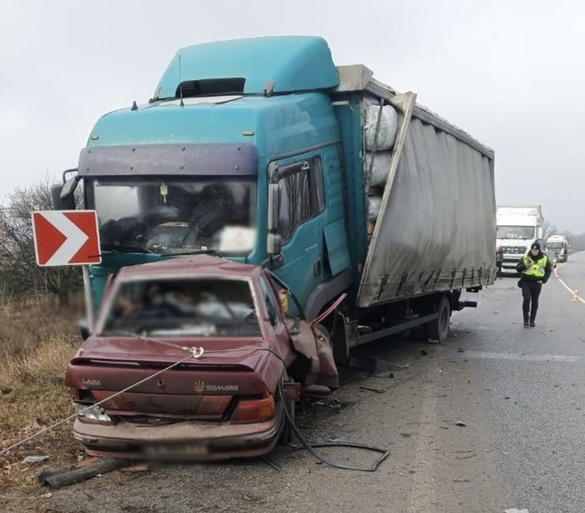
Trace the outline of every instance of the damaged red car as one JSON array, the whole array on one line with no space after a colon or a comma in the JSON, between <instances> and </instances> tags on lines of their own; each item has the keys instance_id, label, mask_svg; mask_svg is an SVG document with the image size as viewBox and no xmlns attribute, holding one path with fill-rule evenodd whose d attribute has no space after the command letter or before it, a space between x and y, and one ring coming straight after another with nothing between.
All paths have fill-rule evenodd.
<instances>
[{"instance_id":1,"label":"damaged red car","mask_svg":"<svg viewBox=\"0 0 585 513\"><path fill-rule=\"evenodd\" d=\"M123 268L109 286L94 331L73 357L66 372L65 385L71 388L78 414L74 424L74 437L83 444L89 454L136 458L179 458L187 460L210 460L263 455L271 451L280 438L286 423L285 409L295 393L312 384L332 389L338 387L338 377L329 338L324 330L286 314L282 307L277 285L268 271L260 267L231 262L209 255L199 255Z\"/></svg>"}]
</instances>

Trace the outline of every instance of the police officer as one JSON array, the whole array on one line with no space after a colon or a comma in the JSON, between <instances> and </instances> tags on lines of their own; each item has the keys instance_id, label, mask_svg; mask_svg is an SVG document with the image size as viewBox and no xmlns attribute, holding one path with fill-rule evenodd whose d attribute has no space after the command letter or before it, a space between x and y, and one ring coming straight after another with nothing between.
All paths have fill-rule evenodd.
<instances>
[{"instance_id":1,"label":"police officer","mask_svg":"<svg viewBox=\"0 0 585 513\"><path fill-rule=\"evenodd\" d=\"M539 302L539 297L542 288L542 284L547 282L550 276L552 267L549 259L541 250L539 242L534 242L527 254L523 255L516 268L521 275L519 285L522 289L523 301L522 307L524 323L524 328L535 327L535 320Z\"/></svg>"}]
</instances>

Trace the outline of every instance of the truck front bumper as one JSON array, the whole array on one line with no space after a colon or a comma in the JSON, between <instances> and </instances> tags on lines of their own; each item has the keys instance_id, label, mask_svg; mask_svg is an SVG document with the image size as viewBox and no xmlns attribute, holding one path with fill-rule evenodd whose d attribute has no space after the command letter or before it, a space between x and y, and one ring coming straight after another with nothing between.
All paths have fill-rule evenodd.
<instances>
[{"instance_id":1,"label":"truck front bumper","mask_svg":"<svg viewBox=\"0 0 585 513\"><path fill-rule=\"evenodd\" d=\"M502 263L502 271L509 272L516 272L516 267L519 262L522 255L505 255L503 260Z\"/></svg>"}]
</instances>

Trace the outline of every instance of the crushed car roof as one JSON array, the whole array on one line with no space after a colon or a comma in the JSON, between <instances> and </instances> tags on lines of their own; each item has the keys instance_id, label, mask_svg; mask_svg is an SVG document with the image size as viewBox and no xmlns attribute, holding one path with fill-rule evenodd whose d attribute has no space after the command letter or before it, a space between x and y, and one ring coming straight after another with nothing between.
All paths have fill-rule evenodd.
<instances>
[{"instance_id":1,"label":"crushed car roof","mask_svg":"<svg viewBox=\"0 0 585 513\"><path fill-rule=\"evenodd\" d=\"M236 277L246 278L255 276L260 272L257 266L229 261L216 256L205 254L184 256L162 260L158 262L146 263L122 268L119 273L119 277L129 278L132 277L172 277L188 273L192 273L200 275L216 276L219 274Z\"/></svg>"}]
</instances>

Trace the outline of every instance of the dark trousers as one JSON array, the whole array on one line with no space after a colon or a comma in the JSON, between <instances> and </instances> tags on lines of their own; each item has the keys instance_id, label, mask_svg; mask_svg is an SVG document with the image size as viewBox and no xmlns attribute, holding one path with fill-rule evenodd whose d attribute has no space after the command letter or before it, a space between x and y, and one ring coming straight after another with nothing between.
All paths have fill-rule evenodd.
<instances>
[{"instance_id":1,"label":"dark trousers","mask_svg":"<svg viewBox=\"0 0 585 513\"><path fill-rule=\"evenodd\" d=\"M526 280L521 280L523 301L522 307L524 322L528 322L529 318L531 322L535 321L539 303L539 297L542 287L542 283L538 282L533 282Z\"/></svg>"}]
</instances>

